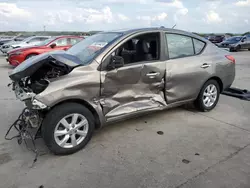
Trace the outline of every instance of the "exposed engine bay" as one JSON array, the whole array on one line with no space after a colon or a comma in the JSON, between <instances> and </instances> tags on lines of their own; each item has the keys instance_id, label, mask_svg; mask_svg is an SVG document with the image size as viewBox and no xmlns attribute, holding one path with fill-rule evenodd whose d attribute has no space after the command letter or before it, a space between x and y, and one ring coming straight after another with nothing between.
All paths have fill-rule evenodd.
<instances>
[{"instance_id":1,"label":"exposed engine bay","mask_svg":"<svg viewBox=\"0 0 250 188\"><path fill-rule=\"evenodd\" d=\"M44 64L30 76L26 77L22 79L18 82L19 87L23 89L25 93L26 92L33 92L34 94L38 94L45 90L49 84L50 83L50 79L52 79L68 74L72 69L66 65L59 62L56 61L58 60L52 60L47 63ZM14 86L13 90L17 89ZM12 85L15 86L15 84Z\"/></svg>"}]
</instances>

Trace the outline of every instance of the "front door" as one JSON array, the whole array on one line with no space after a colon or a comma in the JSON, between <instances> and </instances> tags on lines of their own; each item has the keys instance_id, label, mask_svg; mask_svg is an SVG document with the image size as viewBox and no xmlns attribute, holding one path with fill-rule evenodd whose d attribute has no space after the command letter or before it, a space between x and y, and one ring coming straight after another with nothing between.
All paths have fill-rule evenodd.
<instances>
[{"instance_id":1,"label":"front door","mask_svg":"<svg viewBox=\"0 0 250 188\"><path fill-rule=\"evenodd\" d=\"M133 36L133 39L127 39L119 45L105 61L110 61L112 55L120 56L124 58L124 66L110 70L103 70L101 73L101 103L105 117L108 121L114 119L146 111L156 110L166 106L164 95L164 82L166 67L165 61L162 61L161 54L159 53L160 45L160 32Z\"/></svg>"},{"instance_id":2,"label":"front door","mask_svg":"<svg viewBox=\"0 0 250 188\"><path fill-rule=\"evenodd\" d=\"M243 37L242 41L241 39L241 44L240 44L242 49L246 49L250 48L250 39L249 39L245 37Z\"/></svg>"},{"instance_id":3,"label":"front door","mask_svg":"<svg viewBox=\"0 0 250 188\"><path fill-rule=\"evenodd\" d=\"M70 46L68 42L68 38L61 38L59 39L54 42L56 45L53 49L56 50L67 50Z\"/></svg>"},{"instance_id":4,"label":"front door","mask_svg":"<svg viewBox=\"0 0 250 188\"><path fill-rule=\"evenodd\" d=\"M190 100L195 98L199 92L203 84L209 77L213 69L212 66L213 66L212 61L208 56L203 56L201 53L205 47L205 43L197 39L192 38L188 36L172 33L166 33L166 53L168 54L169 58L166 64L166 96L168 104Z\"/></svg>"}]
</instances>

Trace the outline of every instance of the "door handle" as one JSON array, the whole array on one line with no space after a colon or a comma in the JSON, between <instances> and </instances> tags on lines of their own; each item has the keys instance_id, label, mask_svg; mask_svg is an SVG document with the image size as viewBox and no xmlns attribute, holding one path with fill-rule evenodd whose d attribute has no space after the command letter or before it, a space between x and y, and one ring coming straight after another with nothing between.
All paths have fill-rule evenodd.
<instances>
[{"instance_id":1,"label":"door handle","mask_svg":"<svg viewBox=\"0 0 250 188\"><path fill-rule=\"evenodd\" d=\"M159 75L161 74L158 72L154 72L152 73L147 73L146 75L150 78L154 78Z\"/></svg>"},{"instance_id":2,"label":"door handle","mask_svg":"<svg viewBox=\"0 0 250 188\"><path fill-rule=\"evenodd\" d=\"M203 69L210 67L212 65L205 63L201 66L201 68L205 68Z\"/></svg>"}]
</instances>

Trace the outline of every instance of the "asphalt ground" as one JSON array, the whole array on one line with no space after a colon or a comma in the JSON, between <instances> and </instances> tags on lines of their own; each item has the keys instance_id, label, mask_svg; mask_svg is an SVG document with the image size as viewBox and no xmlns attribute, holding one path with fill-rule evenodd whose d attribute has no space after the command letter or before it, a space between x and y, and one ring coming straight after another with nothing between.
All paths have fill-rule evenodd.
<instances>
[{"instance_id":1,"label":"asphalt ground","mask_svg":"<svg viewBox=\"0 0 250 188\"><path fill-rule=\"evenodd\" d=\"M222 95L217 106L213 111L206 113L200 113L189 107L181 107L114 124L108 126L96 131L92 139L84 149L72 155L66 156L55 156L49 153L41 140L37 144L42 154L32 167L34 154L23 146L19 146L16 140L6 141L4 136L10 124L14 122L25 105L15 99L14 93L6 86L10 81L7 73L13 69L8 65L3 56L0 55L0 124L0 188L34 188L38 187L51 188L97 188L101 187L116 188L164 188L169 187L180 188L250 188L250 102ZM236 60L236 79L232 86L250 90L250 51L232 53ZM162 130L161 134L156 133Z\"/></svg>"}]
</instances>

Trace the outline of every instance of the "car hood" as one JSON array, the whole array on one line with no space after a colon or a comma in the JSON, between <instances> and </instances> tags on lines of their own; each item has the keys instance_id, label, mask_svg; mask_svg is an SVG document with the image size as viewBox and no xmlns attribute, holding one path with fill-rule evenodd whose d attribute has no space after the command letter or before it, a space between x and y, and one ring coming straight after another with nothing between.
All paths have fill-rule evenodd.
<instances>
[{"instance_id":1,"label":"car hood","mask_svg":"<svg viewBox=\"0 0 250 188\"><path fill-rule=\"evenodd\" d=\"M46 47L44 46L30 46L26 47L22 47L13 49L8 52L9 54L13 53L17 51L23 51L33 49L41 49Z\"/></svg>"},{"instance_id":2,"label":"car hood","mask_svg":"<svg viewBox=\"0 0 250 188\"><path fill-rule=\"evenodd\" d=\"M235 41L237 42L234 41L224 41L220 44L235 44L239 42Z\"/></svg>"},{"instance_id":3,"label":"car hood","mask_svg":"<svg viewBox=\"0 0 250 188\"><path fill-rule=\"evenodd\" d=\"M9 77L14 81L18 81L22 79L23 78L28 77L32 75L40 68L45 64L48 63L52 62L55 64L66 66L68 69L72 69L78 66L82 65L82 63L77 57L67 53L66 52L62 50L63 51L55 51L47 53L44 53L40 55L35 56L26 60L16 67L13 71L9 73Z\"/></svg>"}]
</instances>

